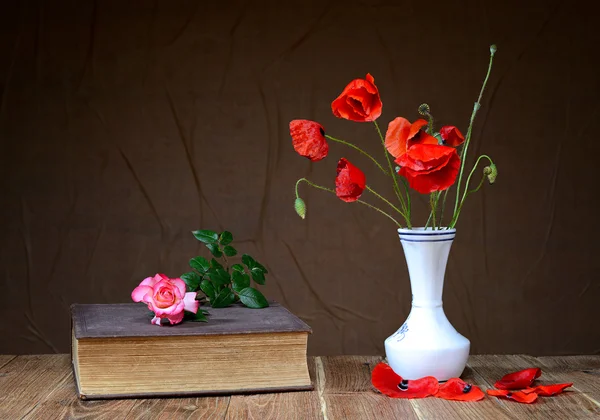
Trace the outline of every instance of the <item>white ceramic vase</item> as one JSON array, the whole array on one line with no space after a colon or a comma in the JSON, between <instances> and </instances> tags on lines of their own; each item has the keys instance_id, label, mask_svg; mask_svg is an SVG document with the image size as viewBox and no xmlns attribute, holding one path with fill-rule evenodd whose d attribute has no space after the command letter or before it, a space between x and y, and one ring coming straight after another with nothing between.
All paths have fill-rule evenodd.
<instances>
[{"instance_id":1,"label":"white ceramic vase","mask_svg":"<svg viewBox=\"0 0 600 420\"><path fill-rule=\"evenodd\" d=\"M397 230L403 247L408 267L413 297L410 314L402 326L393 334L385 340L385 349L388 362L394 371L404 379L410 380L432 375L441 381L461 375L467 362L470 346L470 341L457 332L447 319L442 306L442 298L445 270L450 249L456 233L455 229L436 230L419 228Z\"/></svg>"}]
</instances>

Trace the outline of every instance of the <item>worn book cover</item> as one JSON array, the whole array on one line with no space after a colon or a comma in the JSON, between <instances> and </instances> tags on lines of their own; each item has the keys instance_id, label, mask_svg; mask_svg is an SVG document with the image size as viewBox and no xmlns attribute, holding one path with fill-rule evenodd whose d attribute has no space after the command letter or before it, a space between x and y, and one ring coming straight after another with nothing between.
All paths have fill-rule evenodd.
<instances>
[{"instance_id":1,"label":"worn book cover","mask_svg":"<svg viewBox=\"0 0 600 420\"><path fill-rule=\"evenodd\" d=\"M151 315L144 304L72 304L72 356L75 379L81 399L189 395L200 395L287 391L312 389L306 358L307 340L311 330L309 326L276 302L271 302L267 309L250 309L237 304L227 308L209 308L209 322L186 322L173 326L157 326L150 323Z\"/></svg>"}]
</instances>

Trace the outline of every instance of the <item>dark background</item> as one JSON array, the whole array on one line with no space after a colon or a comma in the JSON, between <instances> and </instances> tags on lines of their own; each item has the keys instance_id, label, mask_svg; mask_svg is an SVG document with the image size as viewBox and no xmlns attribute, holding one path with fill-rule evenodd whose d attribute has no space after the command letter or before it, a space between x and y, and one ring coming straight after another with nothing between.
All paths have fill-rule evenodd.
<instances>
[{"instance_id":1,"label":"dark background","mask_svg":"<svg viewBox=\"0 0 600 420\"><path fill-rule=\"evenodd\" d=\"M500 172L496 184L471 197L463 213L448 265L444 298L446 314L457 329L472 341L472 353L600 354L598 303L600 299L598 194L599 40L594 2L539 1L293 1L265 3L249 1L72 1L3 2L0 11L0 205L1 354L68 352L70 340L70 303L128 302L131 290L145 277L160 271L174 277L187 270L188 258L207 251L188 232L197 228L227 229L235 233L238 250L252 254L270 269L265 295L282 303L314 327L309 346L310 354L383 354L383 340L402 324L411 306L407 269L394 226L388 220L358 204L347 204L323 192L300 188L309 210L304 222L293 211L295 180L304 176L331 187L338 158L344 156L366 171L369 185L390 196L390 184L368 160L334 143L327 159L313 164L293 152L287 124L293 118L318 119L331 135L353 141L381 158L381 146L372 125L335 119L329 105L350 80L373 73L384 103L381 127L400 114L414 121L418 104L427 101L441 124L456 124L464 133L487 66L490 43L499 45L495 65L474 131L472 154L485 152L495 158ZM416 225L425 223L426 197L415 198Z\"/></svg>"}]
</instances>

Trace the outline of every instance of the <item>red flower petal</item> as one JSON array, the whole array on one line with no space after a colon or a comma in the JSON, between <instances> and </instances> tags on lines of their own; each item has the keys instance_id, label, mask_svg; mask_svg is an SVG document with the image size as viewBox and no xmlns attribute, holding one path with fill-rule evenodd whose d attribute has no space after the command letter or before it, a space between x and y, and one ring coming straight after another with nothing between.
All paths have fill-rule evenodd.
<instances>
[{"instance_id":1,"label":"red flower petal","mask_svg":"<svg viewBox=\"0 0 600 420\"><path fill-rule=\"evenodd\" d=\"M393 398L408 398L406 399L422 398L433 395L438 391L438 380L430 376L414 380L403 381L401 377L394 372L390 366L384 363L379 363L374 369L372 373L372 383L374 387L382 393Z\"/></svg>"},{"instance_id":2,"label":"red flower petal","mask_svg":"<svg viewBox=\"0 0 600 420\"><path fill-rule=\"evenodd\" d=\"M521 391L497 390L488 389L486 394L493 396L504 399L512 400L517 402L530 404L536 401L539 396L535 393L531 393L527 394Z\"/></svg>"},{"instance_id":3,"label":"red flower petal","mask_svg":"<svg viewBox=\"0 0 600 420\"><path fill-rule=\"evenodd\" d=\"M527 394L534 393L540 396L552 396L557 395L563 392L566 388L571 387L574 383L562 383L564 384L539 385L535 387L523 389L522 392Z\"/></svg>"},{"instance_id":4,"label":"red flower petal","mask_svg":"<svg viewBox=\"0 0 600 420\"><path fill-rule=\"evenodd\" d=\"M463 143L465 139L461 132L459 131L457 127L453 126L443 126L440 130L440 134L443 140L443 144L449 146L456 147Z\"/></svg>"},{"instance_id":5,"label":"red flower petal","mask_svg":"<svg viewBox=\"0 0 600 420\"><path fill-rule=\"evenodd\" d=\"M318 161L327 156L329 147L325 137L325 132L322 126L316 122L308 120L292 120L289 125L293 146L297 153L308 158L312 161Z\"/></svg>"},{"instance_id":6,"label":"red flower petal","mask_svg":"<svg viewBox=\"0 0 600 420\"><path fill-rule=\"evenodd\" d=\"M401 166L399 174L407 179L410 187L423 194L427 194L436 191L441 191L448 188L453 184L460 169L460 159L457 152L454 148L444 146L427 144L417 144L410 147L407 153L401 156L395 162Z\"/></svg>"},{"instance_id":7,"label":"red flower petal","mask_svg":"<svg viewBox=\"0 0 600 420\"><path fill-rule=\"evenodd\" d=\"M389 123L385 138L385 145L389 153L393 156L397 158L406 153L409 147L415 144L438 144L437 140L433 137L421 130L421 128L427 125L427 121L420 119L411 124L408 120L402 117L397 117Z\"/></svg>"},{"instance_id":8,"label":"red flower petal","mask_svg":"<svg viewBox=\"0 0 600 420\"><path fill-rule=\"evenodd\" d=\"M382 105L378 89L374 83L374 78L368 73L365 79L356 79L350 82L339 96L331 103L333 113L336 117L358 122L367 122L374 121L381 115Z\"/></svg>"},{"instance_id":9,"label":"red flower petal","mask_svg":"<svg viewBox=\"0 0 600 420\"><path fill-rule=\"evenodd\" d=\"M533 382L537 378L541 375L541 368L529 368L520 371L511 373L506 375L499 380L495 383L495 387L503 390L520 389L529 387Z\"/></svg>"},{"instance_id":10,"label":"red flower petal","mask_svg":"<svg viewBox=\"0 0 600 420\"><path fill-rule=\"evenodd\" d=\"M363 172L349 162L343 157L338 163L336 181L336 194L342 201L351 202L358 200L366 186L366 178Z\"/></svg>"},{"instance_id":11,"label":"red flower petal","mask_svg":"<svg viewBox=\"0 0 600 420\"><path fill-rule=\"evenodd\" d=\"M458 378L451 378L445 383L440 385L438 392L435 395L436 398L441 398L446 400L465 401L478 401L484 398L485 395L479 387L467 383Z\"/></svg>"}]
</instances>

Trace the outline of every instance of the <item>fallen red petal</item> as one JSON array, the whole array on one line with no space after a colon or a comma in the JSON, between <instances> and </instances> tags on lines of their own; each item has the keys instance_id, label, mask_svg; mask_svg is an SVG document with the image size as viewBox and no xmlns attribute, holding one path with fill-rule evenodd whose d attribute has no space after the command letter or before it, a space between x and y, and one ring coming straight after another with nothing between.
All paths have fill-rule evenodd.
<instances>
[{"instance_id":1,"label":"fallen red petal","mask_svg":"<svg viewBox=\"0 0 600 420\"><path fill-rule=\"evenodd\" d=\"M437 392L439 383L436 378L430 376L414 380L403 381L401 377L394 372L390 366L384 363L379 363L374 369L372 373L372 385L383 394L393 398L408 398L406 399L422 398L433 395Z\"/></svg>"},{"instance_id":2,"label":"fallen red petal","mask_svg":"<svg viewBox=\"0 0 600 420\"><path fill-rule=\"evenodd\" d=\"M469 384L458 378L452 378L440 386L438 391L435 395L436 398L441 398L446 400L465 401L478 401L484 398L485 395L479 387Z\"/></svg>"},{"instance_id":3,"label":"fallen red petal","mask_svg":"<svg viewBox=\"0 0 600 420\"><path fill-rule=\"evenodd\" d=\"M488 389L486 394L493 396L504 399L515 401L521 403L531 404L536 401L538 397L538 393L527 393L520 391L496 390Z\"/></svg>"},{"instance_id":4,"label":"fallen red petal","mask_svg":"<svg viewBox=\"0 0 600 420\"><path fill-rule=\"evenodd\" d=\"M529 368L520 371L511 373L506 375L499 380L495 383L495 387L502 390L506 390L521 389L525 388L530 387L534 380L541 375L541 368Z\"/></svg>"},{"instance_id":5,"label":"fallen red petal","mask_svg":"<svg viewBox=\"0 0 600 420\"><path fill-rule=\"evenodd\" d=\"M534 387L523 389L522 392L528 394L535 393L540 396L552 396L557 395L563 392L566 388L571 387L574 383L562 383L564 384L541 385Z\"/></svg>"}]
</instances>

